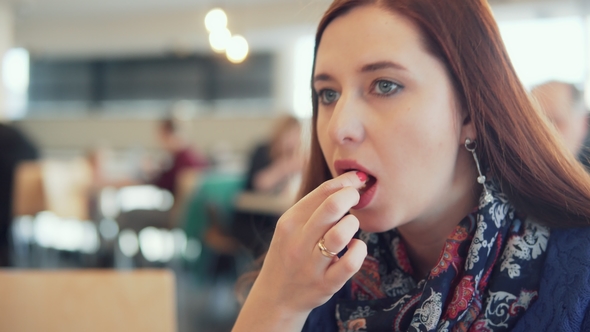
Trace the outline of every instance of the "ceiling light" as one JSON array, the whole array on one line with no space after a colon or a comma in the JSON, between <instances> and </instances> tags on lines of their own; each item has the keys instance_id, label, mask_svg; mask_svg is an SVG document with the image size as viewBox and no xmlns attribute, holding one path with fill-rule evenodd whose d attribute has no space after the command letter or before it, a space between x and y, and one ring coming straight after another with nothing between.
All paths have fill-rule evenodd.
<instances>
[{"instance_id":1,"label":"ceiling light","mask_svg":"<svg viewBox=\"0 0 590 332\"><path fill-rule=\"evenodd\" d=\"M230 40L226 51L226 55L229 61L233 63L239 63L243 62L246 58L249 52L249 48L247 40L243 37L239 35L234 35Z\"/></svg>"},{"instance_id":2,"label":"ceiling light","mask_svg":"<svg viewBox=\"0 0 590 332\"><path fill-rule=\"evenodd\" d=\"M205 18L205 25L208 32L212 32L221 29L226 29L228 20L226 13L222 9L218 8L214 8L208 12Z\"/></svg>"},{"instance_id":3,"label":"ceiling light","mask_svg":"<svg viewBox=\"0 0 590 332\"><path fill-rule=\"evenodd\" d=\"M216 30L209 34L209 40L211 48L216 52L220 53L226 50L232 38L231 33L227 28Z\"/></svg>"},{"instance_id":4,"label":"ceiling light","mask_svg":"<svg viewBox=\"0 0 590 332\"><path fill-rule=\"evenodd\" d=\"M23 48L12 48L7 51L2 59L2 80L6 88L10 91L15 93L26 92L29 85L29 54L27 50Z\"/></svg>"}]
</instances>

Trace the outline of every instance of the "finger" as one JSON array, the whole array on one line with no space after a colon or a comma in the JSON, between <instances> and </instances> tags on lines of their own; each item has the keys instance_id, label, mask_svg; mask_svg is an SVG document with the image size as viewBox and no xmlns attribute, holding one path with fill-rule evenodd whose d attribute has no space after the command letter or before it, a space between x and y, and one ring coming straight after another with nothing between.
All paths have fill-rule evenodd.
<instances>
[{"instance_id":1,"label":"finger","mask_svg":"<svg viewBox=\"0 0 590 332\"><path fill-rule=\"evenodd\" d=\"M298 202L289 210L296 209L299 211L309 211L311 215L322 203L327 198L334 193L346 187L352 187L358 190L363 187L367 180L367 176L364 172L352 171L343 174L333 179L328 180L309 193Z\"/></svg>"},{"instance_id":2,"label":"finger","mask_svg":"<svg viewBox=\"0 0 590 332\"><path fill-rule=\"evenodd\" d=\"M326 282L333 285L339 289L357 272L359 271L367 255L367 247L365 243L358 239L352 239L347 246L348 248L345 254L336 261L336 262L329 266L325 274Z\"/></svg>"},{"instance_id":3,"label":"finger","mask_svg":"<svg viewBox=\"0 0 590 332\"><path fill-rule=\"evenodd\" d=\"M357 190L352 187L345 187L334 193L324 200L321 204L313 213L302 229L305 238L312 242L316 242L348 212L350 208L358 203L360 196Z\"/></svg>"},{"instance_id":4,"label":"finger","mask_svg":"<svg viewBox=\"0 0 590 332\"><path fill-rule=\"evenodd\" d=\"M324 245L326 249L332 252L337 253L341 252L351 240L359 228L359 220L355 216L351 215L346 215L335 225L326 232L323 237L324 241ZM328 260L324 259L327 264L331 262ZM321 251L319 254L321 255Z\"/></svg>"}]
</instances>

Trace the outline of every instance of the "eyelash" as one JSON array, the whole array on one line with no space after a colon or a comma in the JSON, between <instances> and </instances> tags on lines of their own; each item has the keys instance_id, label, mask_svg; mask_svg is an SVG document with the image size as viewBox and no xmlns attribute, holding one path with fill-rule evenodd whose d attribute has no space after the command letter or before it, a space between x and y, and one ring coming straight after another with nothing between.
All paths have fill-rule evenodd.
<instances>
[{"instance_id":1,"label":"eyelash","mask_svg":"<svg viewBox=\"0 0 590 332\"><path fill-rule=\"evenodd\" d=\"M370 89L371 93L379 97L385 98L393 95L397 93L404 88L404 86L393 81L384 79L378 79L371 84ZM378 84L383 82L387 82L393 85L393 90L390 92L381 94L379 93L375 93L374 91ZM323 100L325 92L326 93L329 91L339 94L336 90L325 88L327 89L322 89L317 92L319 104L320 103L324 105L329 105L334 102L325 103Z\"/></svg>"},{"instance_id":2,"label":"eyelash","mask_svg":"<svg viewBox=\"0 0 590 332\"><path fill-rule=\"evenodd\" d=\"M321 89L321 90L317 92L318 98L319 103L323 105L329 105L333 103L334 102L326 103L324 101L324 94L329 91L331 91L338 94L339 93L332 89Z\"/></svg>"},{"instance_id":3,"label":"eyelash","mask_svg":"<svg viewBox=\"0 0 590 332\"><path fill-rule=\"evenodd\" d=\"M388 97L393 95L397 93L404 88L402 85L390 80L384 79L378 79L371 84L371 89L370 87L371 93L372 93L379 97ZM381 84L382 82L386 82L392 84L393 88L391 92L380 94L382 93L375 93L375 90L380 82Z\"/></svg>"}]
</instances>

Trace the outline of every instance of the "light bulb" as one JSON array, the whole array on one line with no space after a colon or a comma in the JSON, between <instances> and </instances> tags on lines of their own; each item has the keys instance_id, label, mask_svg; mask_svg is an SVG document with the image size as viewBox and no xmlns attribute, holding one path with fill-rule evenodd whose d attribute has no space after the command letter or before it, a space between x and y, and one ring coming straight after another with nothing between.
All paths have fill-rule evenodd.
<instances>
[{"instance_id":1,"label":"light bulb","mask_svg":"<svg viewBox=\"0 0 590 332\"><path fill-rule=\"evenodd\" d=\"M218 8L213 8L215 9L210 10L205 17L205 25L208 32L213 32L218 30L227 28L227 23L228 21L226 13L222 9Z\"/></svg>"},{"instance_id":2,"label":"light bulb","mask_svg":"<svg viewBox=\"0 0 590 332\"><path fill-rule=\"evenodd\" d=\"M209 40L211 48L216 52L220 53L224 51L227 47L232 37L230 31L226 28L220 29L213 31L209 34Z\"/></svg>"},{"instance_id":3,"label":"light bulb","mask_svg":"<svg viewBox=\"0 0 590 332\"><path fill-rule=\"evenodd\" d=\"M249 52L249 48L247 40L243 37L239 35L234 35L230 40L226 50L226 55L228 60L233 63L239 63L243 62L246 58Z\"/></svg>"},{"instance_id":4,"label":"light bulb","mask_svg":"<svg viewBox=\"0 0 590 332\"><path fill-rule=\"evenodd\" d=\"M7 51L2 59L2 80L5 86L11 91L17 93L23 93L27 91L29 84L29 54L27 50L23 48L12 48Z\"/></svg>"}]
</instances>

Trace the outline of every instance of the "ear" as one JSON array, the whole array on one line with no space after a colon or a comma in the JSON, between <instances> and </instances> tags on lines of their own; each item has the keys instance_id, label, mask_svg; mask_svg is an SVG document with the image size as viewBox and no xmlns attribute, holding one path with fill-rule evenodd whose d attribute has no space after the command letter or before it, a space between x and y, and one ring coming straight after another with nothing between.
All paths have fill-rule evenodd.
<instances>
[{"instance_id":1,"label":"ear","mask_svg":"<svg viewBox=\"0 0 590 332\"><path fill-rule=\"evenodd\" d=\"M461 141L459 142L461 145L464 144L465 140L468 138L472 140L476 140L477 136L477 132L474 124L469 115L470 114L465 114L462 121L461 128L460 137Z\"/></svg>"}]
</instances>

